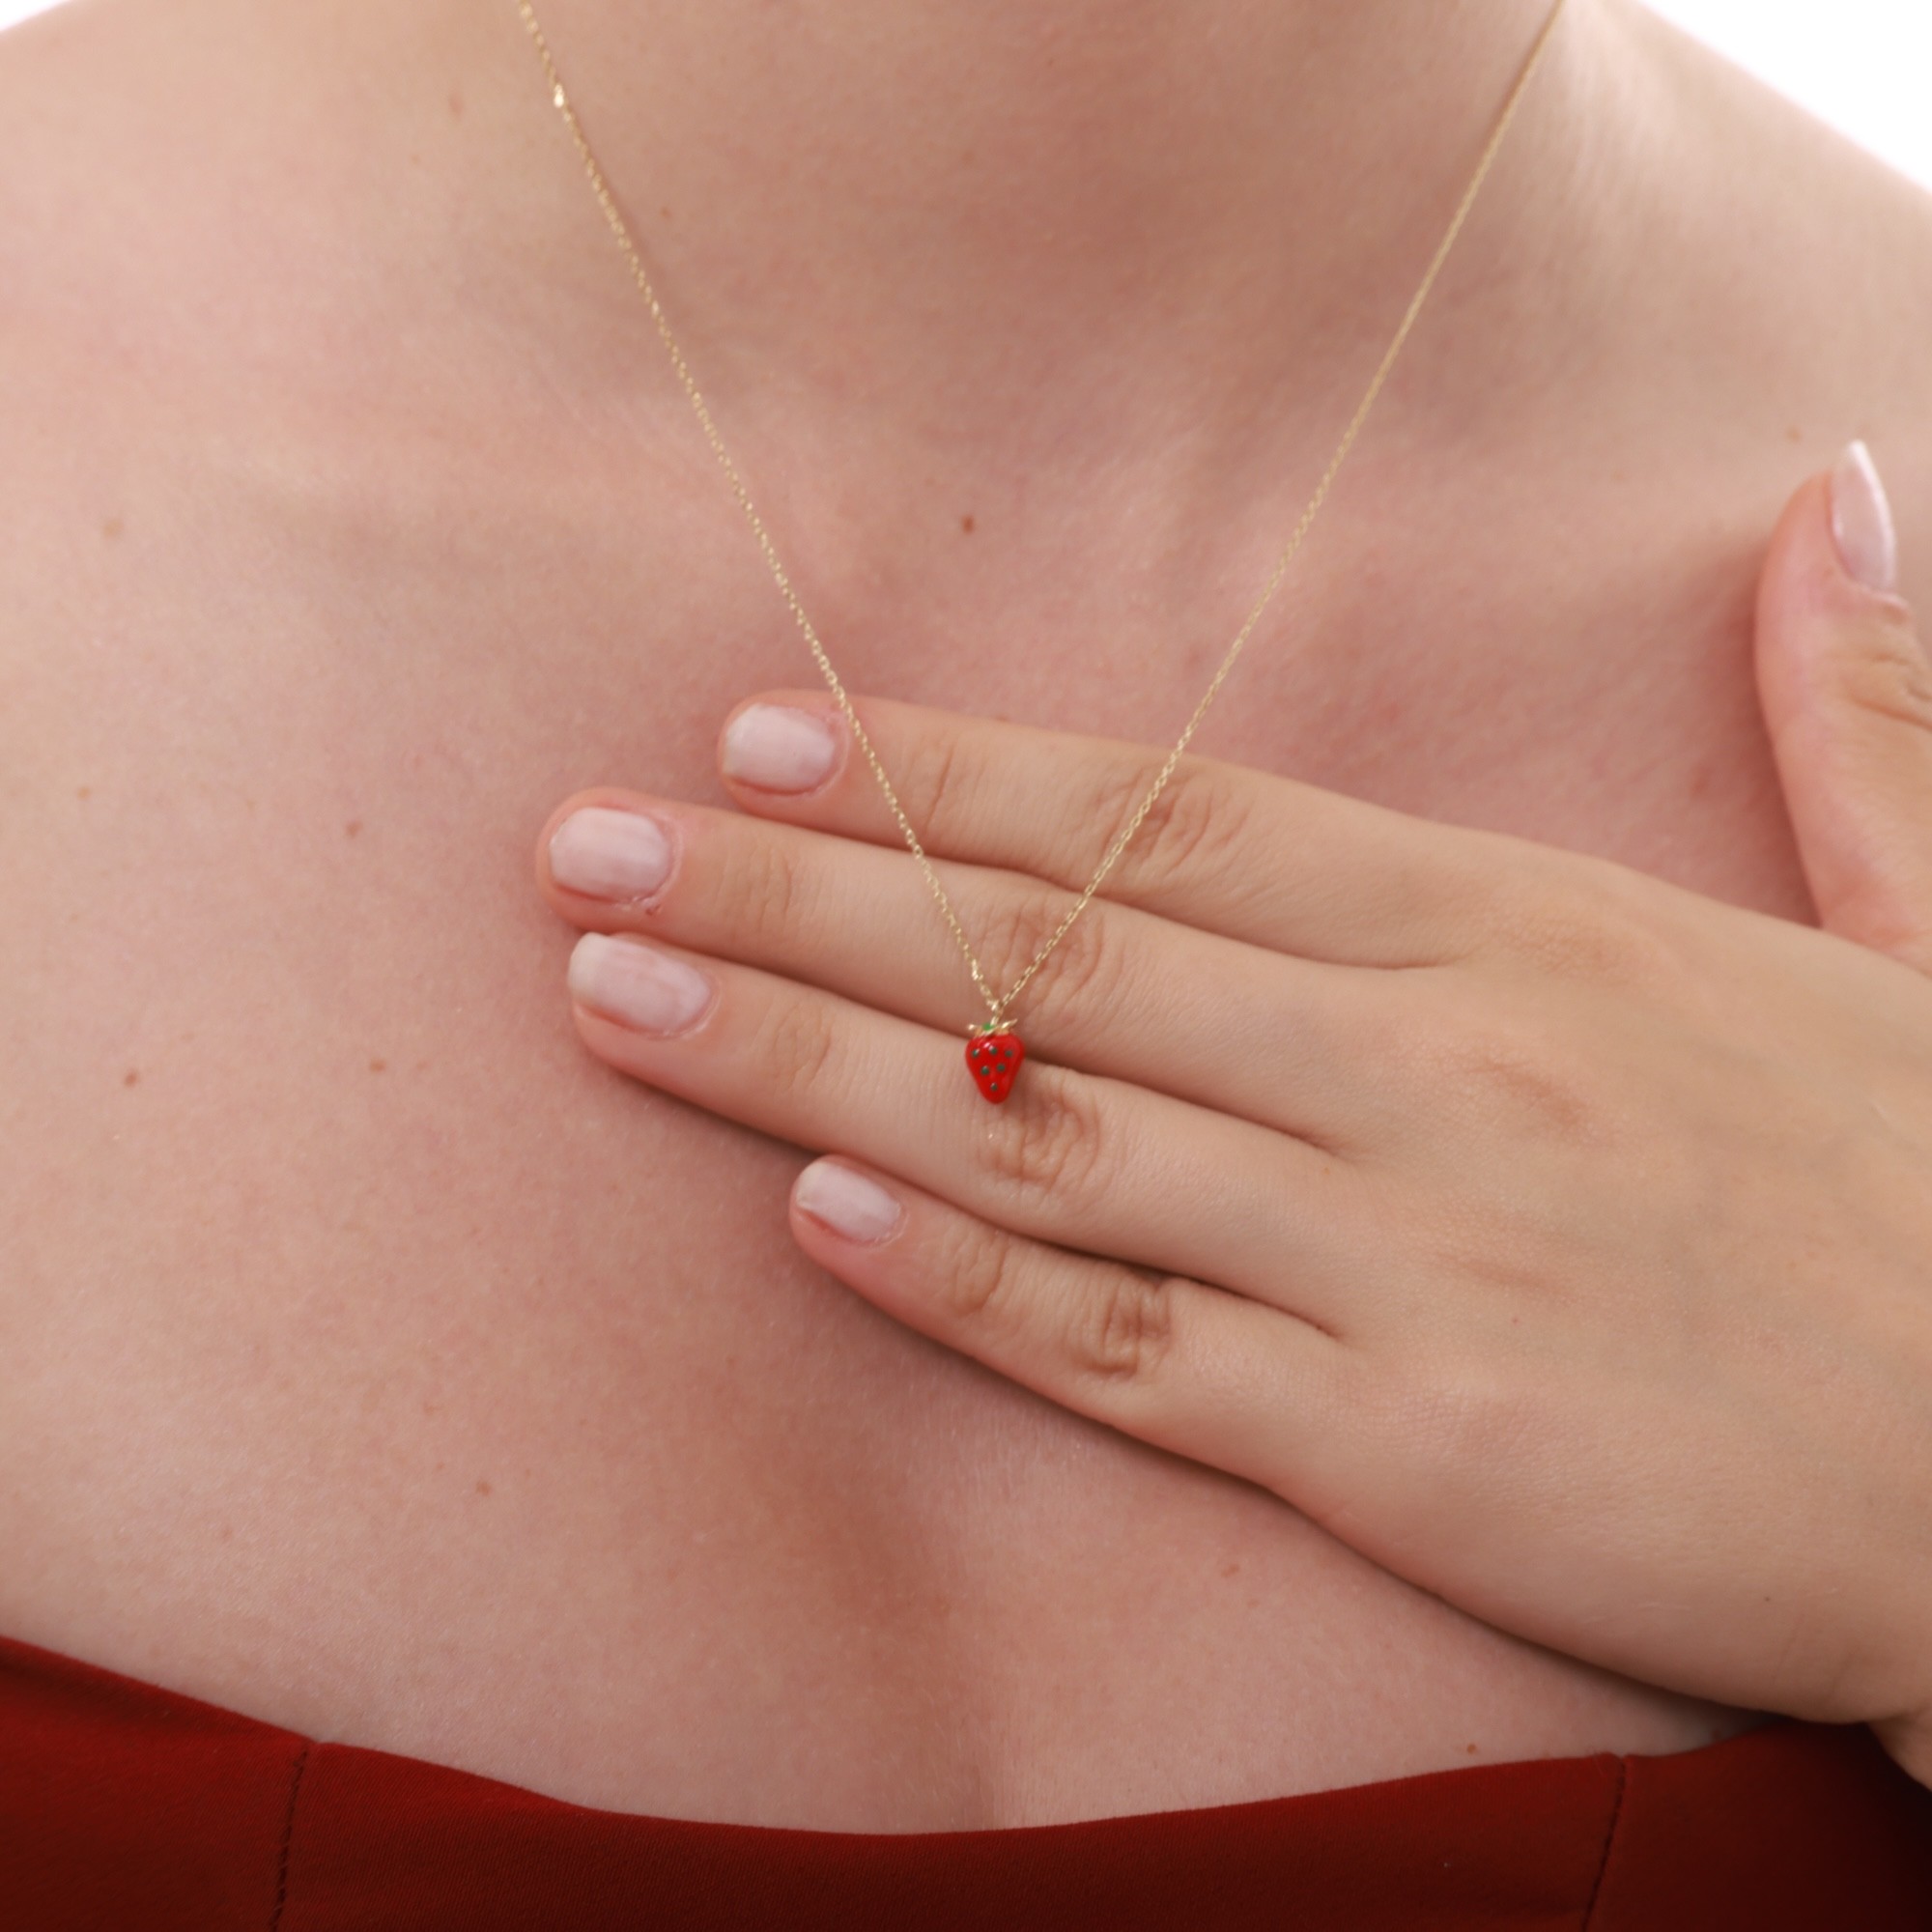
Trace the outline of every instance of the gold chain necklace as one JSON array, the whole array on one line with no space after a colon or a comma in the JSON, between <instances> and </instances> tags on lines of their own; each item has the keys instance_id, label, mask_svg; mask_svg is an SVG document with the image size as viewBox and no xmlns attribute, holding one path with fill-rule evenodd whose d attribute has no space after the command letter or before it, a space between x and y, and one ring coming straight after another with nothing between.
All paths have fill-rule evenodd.
<instances>
[{"instance_id":1,"label":"gold chain necklace","mask_svg":"<svg viewBox=\"0 0 1932 1932\"><path fill-rule=\"evenodd\" d=\"M1402 320L1269 577L1146 793L1111 841L1088 883L1006 992L994 993L954 909L792 583L738 468L724 443L559 74L530 0L518 0L520 13L543 67L554 101L573 139L593 191L710 446L720 464L782 598L845 719L987 1009L988 1018L969 1029L966 1062L980 1091L994 1103L1006 1099L1026 1051L1007 1021L1013 1004L1090 903L1166 788L1198 727L1285 578L1400 355L1482 188L1561 13L1565 0L1555 0L1499 113L1469 181Z\"/></svg>"}]
</instances>

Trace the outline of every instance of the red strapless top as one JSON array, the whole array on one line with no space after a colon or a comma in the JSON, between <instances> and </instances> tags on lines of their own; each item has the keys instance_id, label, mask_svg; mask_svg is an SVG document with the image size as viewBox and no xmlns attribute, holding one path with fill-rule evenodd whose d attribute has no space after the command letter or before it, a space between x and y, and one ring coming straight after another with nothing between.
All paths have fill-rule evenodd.
<instances>
[{"instance_id":1,"label":"red strapless top","mask_svg":"<svg viewBox=\"0 0 1932 1932\"><path fill-rule=\"evenodd\" d=\"M1663 1757L1603 1756L1484 1767L1249 1804L996 1832L873 1836L694 1823L596 1811L412 1759L304 1738L30 1647L0 1640L0 1927L16 1932L724 1932L768 1925L793 1932L942 1932L964 1927L1299 1932L1925 1932L1932 1927L1932 1795L1899 1773L1864 1731L1780 1722L1708 1748Z\"/></svg>"}]
</instances>

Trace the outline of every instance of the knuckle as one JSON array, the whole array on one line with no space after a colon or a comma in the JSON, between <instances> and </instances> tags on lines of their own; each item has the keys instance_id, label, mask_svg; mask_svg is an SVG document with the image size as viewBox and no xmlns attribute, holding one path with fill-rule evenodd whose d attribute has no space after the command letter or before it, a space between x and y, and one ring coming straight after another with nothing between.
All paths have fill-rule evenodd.
<instances>
[{"instance_id":1,"label":"knuckle","mask_svg":"<svg viewBox=\"0 0 1932 1932\"><path fill-rule=\"evenodd\" d=\"M781 993L775 996L760 1032L755 1059L769 1090L793 1102L807 1097L818 1086L833 1050L834 1031L830 1007L814 997Z\"/></svg>"},{"instance_id":2,"label":"knuckle","mask_svg":"<svg viewBox=\"0 0 1932 1932\"><path fill-rule=\"evenodd\" d=\"M1055 1027L1066 1012L1109 1010L1118 1003L1130 962L1120 941L1118 922L1110 919L1097 899L1062 934L1029 983L1027 1003L1035 1019ZM1026 970L1076 902L1071 895L1053 889L1015 891L985 922L987 958L997 966L994 977L1005 985Z\"/></svg>"},{"instance_id":3,"label":"knuckle","mask_svg":"<svg viewBox=\"0 0 1932 1932\"><path fill-rule=\"evenodd\" d=\"M1910 624L1902 620L1875 625L1860 634L1854 645L1839 654L1838 682L1844 697L1861 710L1932 734L1932 668Z\"/></svg>"},{"instance_id":4,"label":"knuckle","mask_svg":"<svg viewBox=\"0 0 1932 1932\"><path fill-rule=\"evenodd\" d=\"M915 738L902 753L895 784L928 851L952 850L969 836L973 790L959 730L943 728Z\"/></svg>"},{"instance_id":5,"label":"knuckle","mask_svg":"<svg viewBox=\"0 0 1932 1932\"><path fill-rule=\"evenodd\" d=\"M988 1325L1012 1305L1016 1282L1018 1249L1011 1236L967 1215L952 1216L935 1258L935 1293L946 1316L954 1325Z\"/></svg>"},{"instance_id":6,"label":"knuckle","mask_svg":"<svg viewBox=\"0 0 1932 1932\"><path fill-rule=\"evenodd\" d=\"M1236 862L1247 837L1252 807L1248 790L1218 766L1206 761L1182 759L1124 849L1116 867L1116 881L1134 896L1163 894L1178 881L1185 880L1190 889L1215 886ZM1141 804L1154 775L1143 765L1116 778L1117 798L1099 807L1103 822L1121 823Z\"/></svg>"},{"instance_id":7,"label":"knuckle","mask_svg":"<svg viewBox=\"0 0 1932 1932\"><path fill-rule=\"evenodd\" d=\"M760 827L737 842L740 847L730 855L722 883L720 913L765 952L795 934L805 896L798 853L790 841L766 836Z\"/></svg>"},{"instance_id":8,"label":"knuckle","mask_svg":"<svg viewBox=\"0 0 1932 1932\"><path fill-rule=\"evenodd\" d=\"M1111 1273L1090 1293L1081 1297L1066 1340L1071 1368L1087 1378L1109 1382L1146 1382L1153 1378L1170 1350L1173 1336L1175 1284L1165 1279L1151 1279L1122 1270Z\"/></svg>"},{"instance_id":9,"label":"knuckle","mask_svg":"<svg viewBox=\"0 0 1932 1932\"><path fill-rule=\"evenodd\" d=\"M1480 1478L1503 1490L1520 1481L1518 1472L1546 1461L1548 1443L1560 1431L1548 1388L1539 1389L1534 1379L1512 1376L1459 1357L1409 1386L1406 1403L1408 1427L1434 1468Z\"/></svg>"},{"instance_id":10,"label":"knuckle","mask_svg":"<svg viewBox=\"0 0 1932 1932\"><path fill-rule=\"evenodd\" d=\"M1548 1306L1558 1285L1576 1276L1576 1233L1555 1220L1532 1190L1502 1186L1474 1195L1452 1185L1411 1207L1410 1250L1425 1279L1452 1286L1463 1306L1489 1306L1516 1313ZM1440 1302L1420 1311L1423 1321L1440 1318ZM1464 1335L1437 1335L1435 1341L1452 1349Z\"/></svg>"},{"instance_id":11,"label":"knuckle","mask_svg":"<svg viewBox=\"0 0 1932 1932\"><path fill-rule=\"evenodd\" d=\"M1156 1376L1173 1344L1176 1283L1109 1266L1096 1282L1071 1277L1061 1287L1049 1278L1065 1261L971 1216L958 1216L935 1257L934 1291L946 1323L955 1332L973 1331L980 1346L999 1355L1018 1345L1060 1376L1113 1384L1147 1382Z\"/></svg>"},{"instance_id":12,"label":"knuckle","mask_svg":"<svg viewBox=\"0 0 1932 1932\"><path fill-rule=\"evenodd\" d=\"M1003 1199L1023 1208L1037 1208L1050 1202L1062 1216L1098 1192L1103 1159L1097 1111L1085 1090L1054 1068L1043 1067L986 1122L980 1149L980 1169Z\"/></svg>"},{"instance_id":13,"label":"knuckle","mask_svg":"<svg viewBox=\"0 0 1932 1932\"><path fill-rule=\"evenodd\" d=\"M1497 950L1545 976L1634 991L1662 991L1682 980L1682 953L1666 921L1646 900L1642 882L1608 864L1592 870L1587 887L1544 880L1498 900L1492 910L1490 932Z\"/></svg>"},{"instance_id":14,"label":"knuckle","mask_svg":"<svg viewBox=\"0 0 1932 1932\"><path fill-rule=\"evenodd\" d=\"M1531 1018L1488 1016L1456 1029L1434 1043L1432 1076L1480 1121L1541 1140L1591 1148L1605 1143L1608 1124L1603 1081L1596 1058L1571 1052L1549 1029Z\"/></svg>"}]
</instances>

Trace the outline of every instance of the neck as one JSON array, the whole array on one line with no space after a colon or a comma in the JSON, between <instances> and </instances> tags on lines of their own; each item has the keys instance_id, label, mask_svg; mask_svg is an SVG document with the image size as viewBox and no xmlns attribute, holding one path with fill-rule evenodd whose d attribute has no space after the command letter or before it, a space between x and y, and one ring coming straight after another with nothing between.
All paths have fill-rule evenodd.
<instances>
[{"instance_id":1,"label":"neck","mask_svg":"<svg viewBox=\"0 0 1932 1932\"><path fill-rule=\"evenodd\" d=\"M1108 378L1131 367L1151 408L1244 414L1281 384L1305 388L1308 369L1393 328L1551 0L1223 0L1179 9L1168 0L842 0L810 10L753 0L541 0L539 15L565 81L679 331L716 391L780 379L848 408L854 399L966 431L997 401L1064 397L1070 408L1105 409ZM1454 284L1476 290L1542 251L1526 245L1567 122L1552 106L1587 0L1573 0L1456 259ZM553 197L589 201L555 129L526 156ZM541 99L533 55L512 80ZM608 251L579 211L568 232Z\"/></svg>"}]
</instances>

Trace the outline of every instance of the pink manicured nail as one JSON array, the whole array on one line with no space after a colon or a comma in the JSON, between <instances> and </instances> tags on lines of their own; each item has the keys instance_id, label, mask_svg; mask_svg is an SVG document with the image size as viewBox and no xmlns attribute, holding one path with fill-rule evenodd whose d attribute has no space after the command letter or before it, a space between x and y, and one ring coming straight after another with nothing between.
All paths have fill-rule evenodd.
<instances>
[{"instance_id":1,"label":"pink manicured nail","mask_svg":"<svg viewBox=\"0 0 1932 1932\"><path fill-rule=\"evenodd\" d=\"M1840 454L1831 477L1832 531L1846 573L1868 589L1889 595L1897 586L1897 557L1895 529L1887 496L1868 449L1861 440L1855 440Z\"/></svg>"},{"instance_id":2,"label":"pink manicured nail","mask_svg":"<svg viewBox=\"0 0 1932 1932\"><path fill-rule=\"evenodd\" d=\"M670 872L673 854L670 838L655 821L639 813L604 808L584 808L568 816L552 837L548 856L552 876L563 887L590 897L615 902L639 899L660 889Z\"/></svg>"},{"instance_id":3,"label":"pink manicured nail","mask_svg":"<svg viewBox=\"0 0 1932 1932\"><path fill-rule=\"evenodd\" d=\"M587 932L579 941L570 958L568 987L574 999L604 1017L646 1034L667 1036L688 1031L709 1010L717 989L708 977L687 963L648 945Z\"/></svg>"},{"instance_id":4,"label":"pink manicured nail","mask_svg":"<svg viewBox=\"0 0 1932 1932\"><path fill-rule=\"evenodd\" d=\"M809 791L830 776L838 760L838 740L830 723L819 715L781 706L753 703L738 713L724 730L721 766L725 777L759 788L785 794Z\"/></svg>"},{"instance_id":5,"label":"pink manicured nail","mask_svg":"<svg viewBox=\"0 0 1932 1932\"><path fill-rule=\"evenodd\" d=\"M880 1244L897 1231L905 1216L901 1205L880 1185L838 1161L819 1159L805 1169L794 1185L794 1201L800 1209L845 1238L866 1244Z\"/></svg>"}]
</instances>

